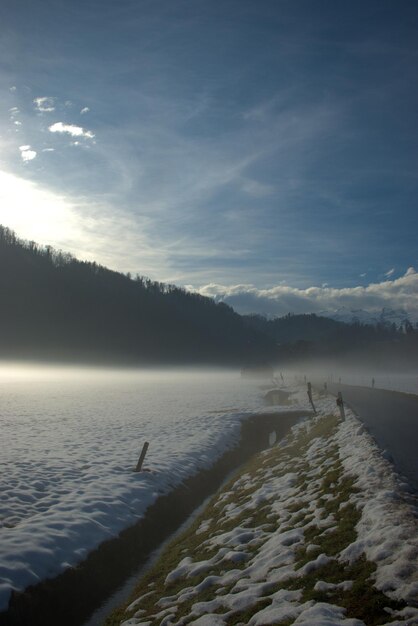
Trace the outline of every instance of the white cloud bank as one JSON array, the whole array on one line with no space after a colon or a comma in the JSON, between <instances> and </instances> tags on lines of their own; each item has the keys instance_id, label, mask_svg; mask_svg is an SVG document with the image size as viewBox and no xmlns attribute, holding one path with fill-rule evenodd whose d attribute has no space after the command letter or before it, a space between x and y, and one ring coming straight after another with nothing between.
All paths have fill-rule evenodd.
<instances>
[{"instance_id":1,"label":"white cloud bank","mask_svg":"<svg viewBox=\"0 0 418 626\"><path fill-rule=\"evenodd\" d=\"M53 133L69 134L73 137L82 137L92 139L96 136L90 130L86 130L79 126L68 124L61 122L57 122L49 126L49 131Z\"/></svg>"},{"instance_id":2,"label":"white cloud bank","mask_svg":"<svg viewBox=\"0 0 418 626\"><path fill-rule=\"evenodd\" d=\"M383 308L404 309L414 317L418 316L418 273L411 266L402 277L392 280L388 280L378 283L372 283L366 286L359 286L339 289L326 286L300 289L284 285L280 285L267 289L259 289L250 284L227 286L212 283L197 289L187 288L231 305L235 310L241 313L264 313L270 315L282 316L290 312L295 313L315 313L335 311L344 307L351 309L361 309L372 312L378 312Z\"/></svg>"}]
</instances>

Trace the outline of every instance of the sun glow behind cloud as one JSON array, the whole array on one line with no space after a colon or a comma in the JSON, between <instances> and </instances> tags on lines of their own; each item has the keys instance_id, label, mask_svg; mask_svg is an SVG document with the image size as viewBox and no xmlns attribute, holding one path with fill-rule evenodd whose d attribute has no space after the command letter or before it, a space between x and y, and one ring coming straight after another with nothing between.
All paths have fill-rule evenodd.
<instances>
[{"instance_id":1,"label":"sun glow behind cloud","mask_svg":"<svg viewBox=\"0 0 418 626\"><path fill-rule=\"evenodd\" d=\"M19 238L35 241L39 244L52 246L70 253L83 260L99 263L117 271L139 273L152 277L152 271L157 272L156 278L162 273L166 265L166 251L151 241L145 230L145 223L138 225L125 212L116 212L112 206L108 206L103 202L97 203L82 197L68 197L12 173L0 170L0 224L14 230ZM114 234L109 238L109 231Z\"/></svg>"},{"instance_id":2,"label":"sun glow behind cloud","mask_svg":"<svg viewBox=\"0 0 418 626\"><path fill-rule=\"evenodd\" d=\"M69 202L62 197L48 190L44 190L34 183L7 172L0 171L0 223L16 231L20 237L27 239L55 245L61 240L63 232L69 237L77 235L77 218Z\"/></svg>"}]
</instances>

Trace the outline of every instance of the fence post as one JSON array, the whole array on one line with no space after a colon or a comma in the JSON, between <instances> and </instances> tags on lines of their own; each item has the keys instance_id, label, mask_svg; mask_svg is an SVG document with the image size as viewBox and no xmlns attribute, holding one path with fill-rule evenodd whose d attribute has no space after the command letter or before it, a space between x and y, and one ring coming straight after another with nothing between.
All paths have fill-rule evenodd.
<instances>
[{"instance_id":1,"label":"fence post","mask_svg":"<svg viewBox=\"0 0 418 626\"><path fill-rule=\"evenodd\" d=\"M135 472L140 472L142 467L143 462L145 458L149 446L149 442L145 442L142 449L136 468L135 467Z\"/></svg>"},{"instance_id":2,"label":"fence post","mask_svg":"<svg viewBox=\"0 0 418 626\"><path fill-rule=\"evenodd\" d=\"M316 414L316 410L315 406L313 402L312 395L312 387L310 382L308 382L307 385L308 390L307 391L308 397L311 405L313 409L315 416Z\"/></svg>"},{"instance_id":3,"label":"fence post","mask_svg":"<svg viewBox=\"0 0 418 626\"><path fill-rule=\"evenodd\" d=\"M340 410L340 416L342 421L345 421L345 414L344 403L341 392L338 392L338 394L336 402Z\"/></svg>"},{"instance_id":4,"label":"fence post","mask_svg":"<svg viewBox=\"0 0 418 626\"><path fill-rule=\"evenodd\" d=\"M328 390L327 386L327 382L324 382L324 390L326 394Z\"/></svg>"}]
</instances>

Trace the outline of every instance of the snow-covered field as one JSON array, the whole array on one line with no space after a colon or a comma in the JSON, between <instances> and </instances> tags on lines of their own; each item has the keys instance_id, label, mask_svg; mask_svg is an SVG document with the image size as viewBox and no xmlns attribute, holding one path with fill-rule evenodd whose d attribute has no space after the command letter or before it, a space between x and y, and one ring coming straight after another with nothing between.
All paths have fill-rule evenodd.
<instances>
[{"instance_id":1,"label":"snow-covered field","mask_svg":"<svg viewBox=\"0 0 418 626\"><path fill-rule=\"evenodd\" d=\"M238 440L241 420L262 405L262 394L256 384L240 379L239 372L190 371L121 372L1 366L0 371L0 428L2 444L0 483L0 610L6 610L11 589L22 589L81 561L91 549L136 521L160 494L171 489L186 477L211 464ZM139 473L133 471L145 440L150 446L144 466L151 471Z\"/></svg>"},{"instance_id":2,"label":"snow-covered field","mask_svg":"<svg viewBox=\"0 0 418 626\"><path fill-rule=\"evenodd\" d=\"M0 610L6 610L11 589L20 590L45 578L54 576L85 558L86 554L104 540L116 535L124 528L134 523L157 498L203 467L208 467L227 449L238 441L241 420L257 411L263 411L262 393L256 383L240 379L239 372L191 371L124 372L14 367L0 366L0 428L2 444L0 483ZM138 474L133 471L144 441L151 443L144 466L150 471ZM306 408L306 391L301 396L302 405Z\"/></svg>"}]
</instances>

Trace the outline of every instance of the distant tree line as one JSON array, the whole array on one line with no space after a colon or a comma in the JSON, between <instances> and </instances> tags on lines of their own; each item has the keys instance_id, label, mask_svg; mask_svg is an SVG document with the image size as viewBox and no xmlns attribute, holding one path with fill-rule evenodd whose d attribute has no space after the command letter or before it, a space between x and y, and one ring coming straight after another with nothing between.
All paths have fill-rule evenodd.
<instances>
[{"instance_id":1,"label":"distant tree line","mask_svg":"<svg viewBox=\"0 0 418 626\"><path fill-rule=\"evenodd\" d=\"M276 342L277 360L282 363L294 363L302 360L335 359L357 362L361 361L376 366L405 367L418 367L418 324L415 329L407 318L397 326L393 323L389 324L379 323L375 325L356 322L349 324L313 314L289 314L280 318L270 319L260 315L244 315L245 323L251 328L264 333Z\"/></svg>"}]
</instances>

